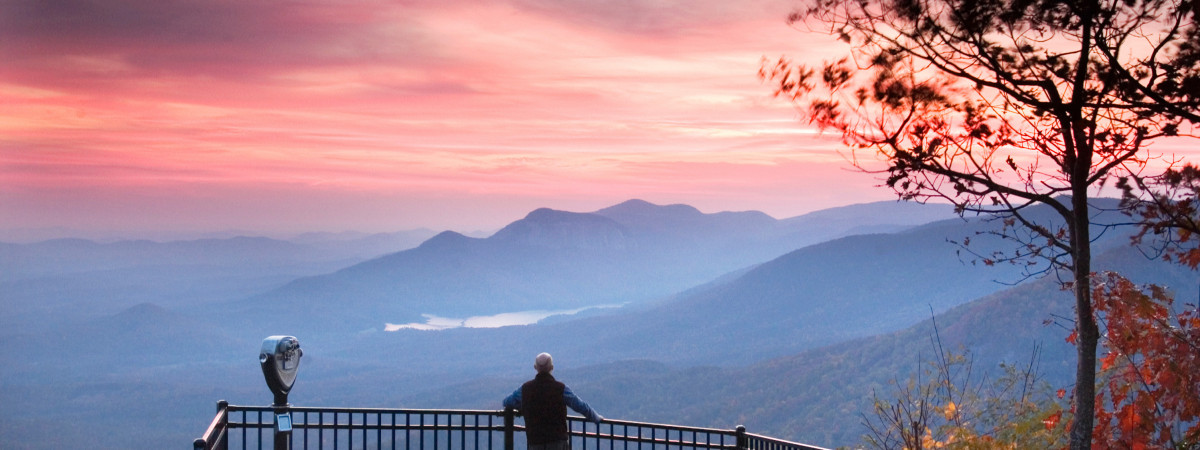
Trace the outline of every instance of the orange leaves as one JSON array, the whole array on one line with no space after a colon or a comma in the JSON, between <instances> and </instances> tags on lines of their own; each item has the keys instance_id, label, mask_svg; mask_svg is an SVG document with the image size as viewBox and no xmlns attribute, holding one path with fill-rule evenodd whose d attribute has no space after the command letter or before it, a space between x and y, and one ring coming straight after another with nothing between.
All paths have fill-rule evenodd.
<instances>
[{"instance_id":1,"label":"orange leaves","mask_svg":"<svg viewBox=\"0 0 1200 450\"><path fill-rule=\"evenodd\" d=\"M1132 405L1126 404L1117 415L1119 421L1118 426L1122 433L1126 435L1132 435L1138 427L1138 416L1136 411Z\"/></svg>"},{"instance_id":2,"label":"orange leaves","mask_svg":"<svg viewBox=\"0 0 1200 450\"><path fill-rule=\"evenodd\" d=\"M943 413L947 421L954 420L957 414L957 405L953 401L949 401L947 406L944 408Z\"/></svg>"},{"instance_id":3,"label":"orange leaves","mask_svg":"<svg viewBox=\"0 0 1200 450\"><path fill-rule=\"evenodd\" d=\"M1072 330L1072 332L1065 338L1066 342L1073 344L1073 345L1077 343L1078 335L1078 331L1076 330Z\"/></svg>"}]
</instances>

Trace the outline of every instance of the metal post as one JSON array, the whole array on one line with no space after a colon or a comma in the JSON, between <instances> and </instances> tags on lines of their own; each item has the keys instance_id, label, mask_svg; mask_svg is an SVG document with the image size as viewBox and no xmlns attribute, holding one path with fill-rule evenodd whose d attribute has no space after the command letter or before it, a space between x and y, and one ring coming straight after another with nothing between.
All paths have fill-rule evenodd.
<instances>
[{"instance_id":1,"label":"metal post","mask_svg":"<svg viewBox=\"0 0 1200 450\"><path fill-rule=\"evenodd\" d=\"M291 417L288 413L290 404L286 404L281 405L277 404L273 405L275 425L274 429L273 450L289 450L292 433L292 424L290 423ZM284 416L289 423L285 424L278 423Z\"/></svg>"},{"instance_id":2,"label":"metal post","mask_svg":"<svg viewBox=\"0 0 1200 450\"><path fill-rule=\"evenodd\" d=\"M746 428L742 425L738 425L735 430L736 436L736 444L738 449L745 450L748 448L748 442L746 434Z\"/></svg>"},{"instance_id":3,"label":"metal post","mask_svg":"<svg viewBox=\"0 0 1200 450\"><path fill-rule=\"evenodd\" d=\"M514 442L515 416L513 408L506 408L504 412L504 445L505 450L514 450L515 444Z\"/></svg>"}]
</instances>

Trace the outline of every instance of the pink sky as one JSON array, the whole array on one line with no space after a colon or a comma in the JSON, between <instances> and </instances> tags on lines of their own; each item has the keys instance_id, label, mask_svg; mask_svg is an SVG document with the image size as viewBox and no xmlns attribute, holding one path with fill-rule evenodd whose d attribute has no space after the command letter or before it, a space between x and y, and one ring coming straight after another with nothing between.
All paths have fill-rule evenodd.
<instances>
[{"instance_id":1,"label":"pink sky","mask_svg":"<svg viewBox=\"0 0 1200 450\"><path fill-rule=\"evenodd\" d=\"M397 1L367 0L112 0L107 2L16 0L0 11L0 202L0 229L40 227L133 231L204 231L240 229L274 233L313 231L394 231L419 227L465 231L497 228L540 206L587 212L636 197L660 204L687 203L707 212L757 209L782 219L825 207L895 198L870 177L852 172L836 151L836 142L805 130L791 106L775 98L756 75L762 57L824 58L845 51L831 38L790 29L785 23L791 1L672 0L645 2L594 0Z\"/></svg>"}]
</instances>

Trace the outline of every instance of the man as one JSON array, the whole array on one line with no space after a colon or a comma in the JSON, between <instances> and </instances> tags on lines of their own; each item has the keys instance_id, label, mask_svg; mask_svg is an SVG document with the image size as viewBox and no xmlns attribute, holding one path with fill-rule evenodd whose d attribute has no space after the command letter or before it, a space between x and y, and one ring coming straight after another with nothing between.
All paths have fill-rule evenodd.
<instances>
[{"instance_id":1,"label":"man","mask_svg":"<svg viewBox=\"0 0 1200 450\"><path fill-rule=\"evenodd\" d=\"M604 419L586 403L580 399L564 384L552 377L553 361L549 353L540 353L535 359L534 367L537 373L534 379L523 384L503 401L505 407L520 410L525 417L526 437L529 450L569 450L570 446L567 424L567 406L597 424Z\"/></svg>"}]
</instances>

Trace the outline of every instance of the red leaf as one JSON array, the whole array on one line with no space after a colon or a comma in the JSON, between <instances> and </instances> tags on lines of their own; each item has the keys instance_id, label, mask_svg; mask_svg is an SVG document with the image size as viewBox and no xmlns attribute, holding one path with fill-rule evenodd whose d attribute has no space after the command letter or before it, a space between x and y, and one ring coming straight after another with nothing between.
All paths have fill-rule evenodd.
<instances>
[{"instance_id":1,"label":"red leaf","mask_svg":"<svg viewBox=\"0 0 1200 450\"><path fill-rule=\"evenodd\" d=\"M1042 421L1047 431L1053 430L1056 427L1060 420L1062 415L1062 411L1060 410L1052 414ZM1062 390L1059 391L1062 392Z\"/></svg>"},{"instance_id":2,"label":"red leaf","mask_svg":"<svg viewBox=\"0 0 1200 450\"><path fill-rule=\"evenodd\" d=\"M1109 353L1103 357L1101 361L1101 371L1107 371L1114 363L1118 355L1115 353Z\"/></svg>"},{"instance_id":3,"label":"red leaf","mask_svg":"<svg viewBox=\"0 0 1200 450\"><path fill-rule=\"evenodd\" d=\"M1126 405L1120 411L1118 420L1119 422L1118 426L1120 427L1123 435L1128 436L1133 435L1138 423L1138 417L1136 411L1132 405Z\"/></svg>"}]
</instances>

